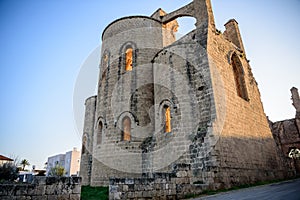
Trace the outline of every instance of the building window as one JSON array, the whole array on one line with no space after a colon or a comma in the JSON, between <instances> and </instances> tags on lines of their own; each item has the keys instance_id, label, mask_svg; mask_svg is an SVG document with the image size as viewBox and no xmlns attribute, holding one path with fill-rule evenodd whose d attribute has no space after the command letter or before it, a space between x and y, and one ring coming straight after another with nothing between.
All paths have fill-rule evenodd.
<instances>
[{"instance_id":1,"label":"building window","mask_svg":"<svg viewBox=\"0 0 300 200\"><path fill-rule=\"evenodd\" d=\"M164 108L165 122L165 132L167 133L171 132L171 113L170 108L169 106L165 106Z\"/></svg>"},{"instance_id":2,"label":"building window","mask_svg":"<svg viewBox=\"0 0 300 200\"><path fill-rule=\"evenodd\" d=\"M243 67L237 55L235 54L232 55L231 61L233 69L234 76L236 89L238 96L246 100L248 100L248 95L245 82L244 76Z\"/></svg>"},{"instance_id":3,"label":"building window","mask_svg":"<svg viewBox=\"0 0 300 200\"><path fill-rule=\"evenodd\" d=\"M125 53L125 58L126 56L125 60L126 58L125 69L126 71L130 71L132 70L133 54L133 50L132 48L128 48Z\"/></svg>"},{"instance_id":4,"label":"building window","mask_svg":"<svg viewBox=\"0 0 300 200\"><path fill-rule=\"evenodd\" d=\"M122 122L122 135L123 141L130 141L131 139L131 122L130 118L126 116L126 118L125 116Z\"/></svg>"},{"instance_id":5,"label":"building window","mask_svg":"<svg viewBox=\"0 0 300 200\"><path fill-rule=\"evenodd\" d=\"M97 144L101 144L102 142L102 137L103 125L101 121L100 121L98 126L97 135Z\"/></svg>"}]
</instances>

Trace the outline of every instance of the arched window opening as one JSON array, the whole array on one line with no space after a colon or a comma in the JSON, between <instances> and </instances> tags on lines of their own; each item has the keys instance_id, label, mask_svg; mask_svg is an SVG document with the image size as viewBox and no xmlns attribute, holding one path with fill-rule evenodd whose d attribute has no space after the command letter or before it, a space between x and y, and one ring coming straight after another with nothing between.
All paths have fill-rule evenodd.
<instances>
[{"instance_id":1,"label":"arched window opening","mask_svg":"<svg viewBox=\"0 0 300 200\"><path fill-rule=\"evenodd\" d=\"M97 135L97 144L101 144L102 142L102 137L103 125L101 121L100 121L98 126Z\"/></svg>"},{"instance_id":2,"label":"arched window opening","mask_svg":"<svg viewBox=\"0 0 300 200\"><path fill-rule=\"evenodd\" d=\"M130 141L131 139L131 121L129 117L125 117L122 122L122 131L123 129L122 133L123 141Z\"/></svg>"},{"instance_id":3,"label":"arched window opening","mask_svg":"<svg viewBox=\"0 0 300 200\"><path fill-rule=\"evenodd\" d=\"M164 108L165 120L165 132L167 133L171 132L171 113L170 108L169 106L165 106Z\"/></svg>"},{"instance_id":4,"label":"arched window opening","mask_svg":"<svg viewBox=\"0 0 300 200\"><path fill-rule=\"evenodd\" d=\"M236 54L234 54L231 59L233 70L235 82L237 92L238 96L246 100L248 100L248 95L245 82L243 70L242 65L239 59Z\"/></svg>"},{"instance_id":5,"label":"arched window opening","mask_svg":"<svg viewBox=\"0 0 300 200\"><path fill-rule=\"evenodd\" d=\"M126 60L125 69L126 71L130 71L132 70L133 56L133 50L132 48L128 48L125 53Z\"/></svg>"},{"instance_id":6,"label":"arched window opening","mask_svg":"<svg viewBox=\"0 0 300 200\"><path fill-rule=\"evenodd\" d=\"M103 59L103 67L106 68L108 67L108 58L109 58L108 54L104 54Z\"/></svg>"},{"instance_id":7,"label":"arched window opening","mask_svg":"<svg viewBox=\"0 0 300 200\"><path fill-rule=\"evenodd\" d=\"M196 18L188 16L184 16L176 19L178 24L175 30L177 31L173 33L176 35L176 41L180 39L187 34L196 29L196 27L195 25L197 21Z\"/></svg>"},{"instance_id":8,"label":"arched window opening","mask_svg":"<svg viewBox=\"0 0 300 200\"><path fill-rule=\"evenodd\" d=\"M86 150L87 146L86 148L87 142L87 137L85 134L82 141L82 153L83 155L86 151Z\"/></svg>"}]
</instances>

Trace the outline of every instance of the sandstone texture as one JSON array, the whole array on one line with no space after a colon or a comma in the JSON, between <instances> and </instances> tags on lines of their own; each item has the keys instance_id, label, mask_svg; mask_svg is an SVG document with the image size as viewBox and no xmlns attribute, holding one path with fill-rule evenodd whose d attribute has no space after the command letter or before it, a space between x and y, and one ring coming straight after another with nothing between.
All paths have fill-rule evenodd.
<instances>
[{"instance_id":1,"label":"sandstone texture","mask_svg":"<svg viewBox=\"0 0 300 200\"><path fill-rule=\"evenodd\" d=\"M107 26L103 33L100 69L97 96L87 98L83 140L84 151L82 157L80 174L83 180L83 185L93 185L91 186L110 185L110 199L165 199L180 198L187 194L199 193L204 189L228 188L237 185L252 183L259 181L285 178L293 175L293 171L289 169L274 140L262 104L258 87L245 52L238 24L233 18L225 24L226 30L222 33L216 29L210 0L195 0L169 14L159 9L150 16L134 16L118 19ZM196 18L195 29L177 40L174 36L178 25L176 18L186 16ZM126 68L129 59L132 67ZM132 53L128 59L127 49Z\"/></svg>"},{"instance_id":2,"label":"sandstone texture","mask_svg":"<svg viewBox=\"0 0 300 200\"><path fill-rule=\"evenodd\" d=\"M6 200L18 200L22 199L27 200L50 200L54 199L67 200L80 200L81 186L81 178L77 177L64 177L60 178L50 177L35 177L31 183L0 184L0 199Z\"/></svg>"}]
</instances>

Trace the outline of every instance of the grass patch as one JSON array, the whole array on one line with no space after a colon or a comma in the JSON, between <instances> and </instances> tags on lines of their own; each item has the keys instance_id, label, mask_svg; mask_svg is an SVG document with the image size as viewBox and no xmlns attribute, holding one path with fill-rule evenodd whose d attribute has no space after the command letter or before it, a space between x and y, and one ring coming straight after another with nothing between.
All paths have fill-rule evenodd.
<instances>
[{"instance_id":1,"label":"grass patch","mask_svg":"<svg viewBox=\"0 0 300 200\"><path fill-rule=\"evenodd\" d=\"M96 187L86 186L82 186L81 191L81 200L108 200L109 198L109 194L108 187Z\"/></svg>"}]
</instances>

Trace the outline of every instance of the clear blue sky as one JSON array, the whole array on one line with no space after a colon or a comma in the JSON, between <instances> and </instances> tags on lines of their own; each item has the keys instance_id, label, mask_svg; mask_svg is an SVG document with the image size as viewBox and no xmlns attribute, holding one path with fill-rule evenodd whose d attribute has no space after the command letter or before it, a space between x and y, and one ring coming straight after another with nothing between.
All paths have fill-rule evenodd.
<instances>
[{"instance_id":1,"label":"clear blue sky","mask_svg":"<svg viewBox=\"0 0 300 200\"><path fill-rule=\"evenodd\" d=\"M81 141L80 136L82 127L81 114L84 107L84 98L95 94L98 72L99 48L94 51L101 43L101 35L104 28L112 21L123 16L134 15L151 15L159 6L168 12L190 2L190 0L156 0L146 1L134 0L130 1L112 0L108 1L90 0L50 0L46 1L36 0L1 0L0 5L0 90L1 94L0 105L0 154L8 156L13 155L28 159L30 163L42 167L48 156L68 151L75 147L81 147ZM218 30L224 30L223 24L232 18L236 19L239 23L247 55L259 86L266 113L273 121L294 117L295 111L291 104L289 89L293 86L300 88L300 71L299 67L300 49L300 0L294 0L254 0L250 1L232 0L212 0L214 14ZM183 32L191 26L183 26L178 30ZM85 62L88 57L93 52L91 62ZM191 23L191 20L182 20L181 22Z\"/></svg>"}]
</instances>

